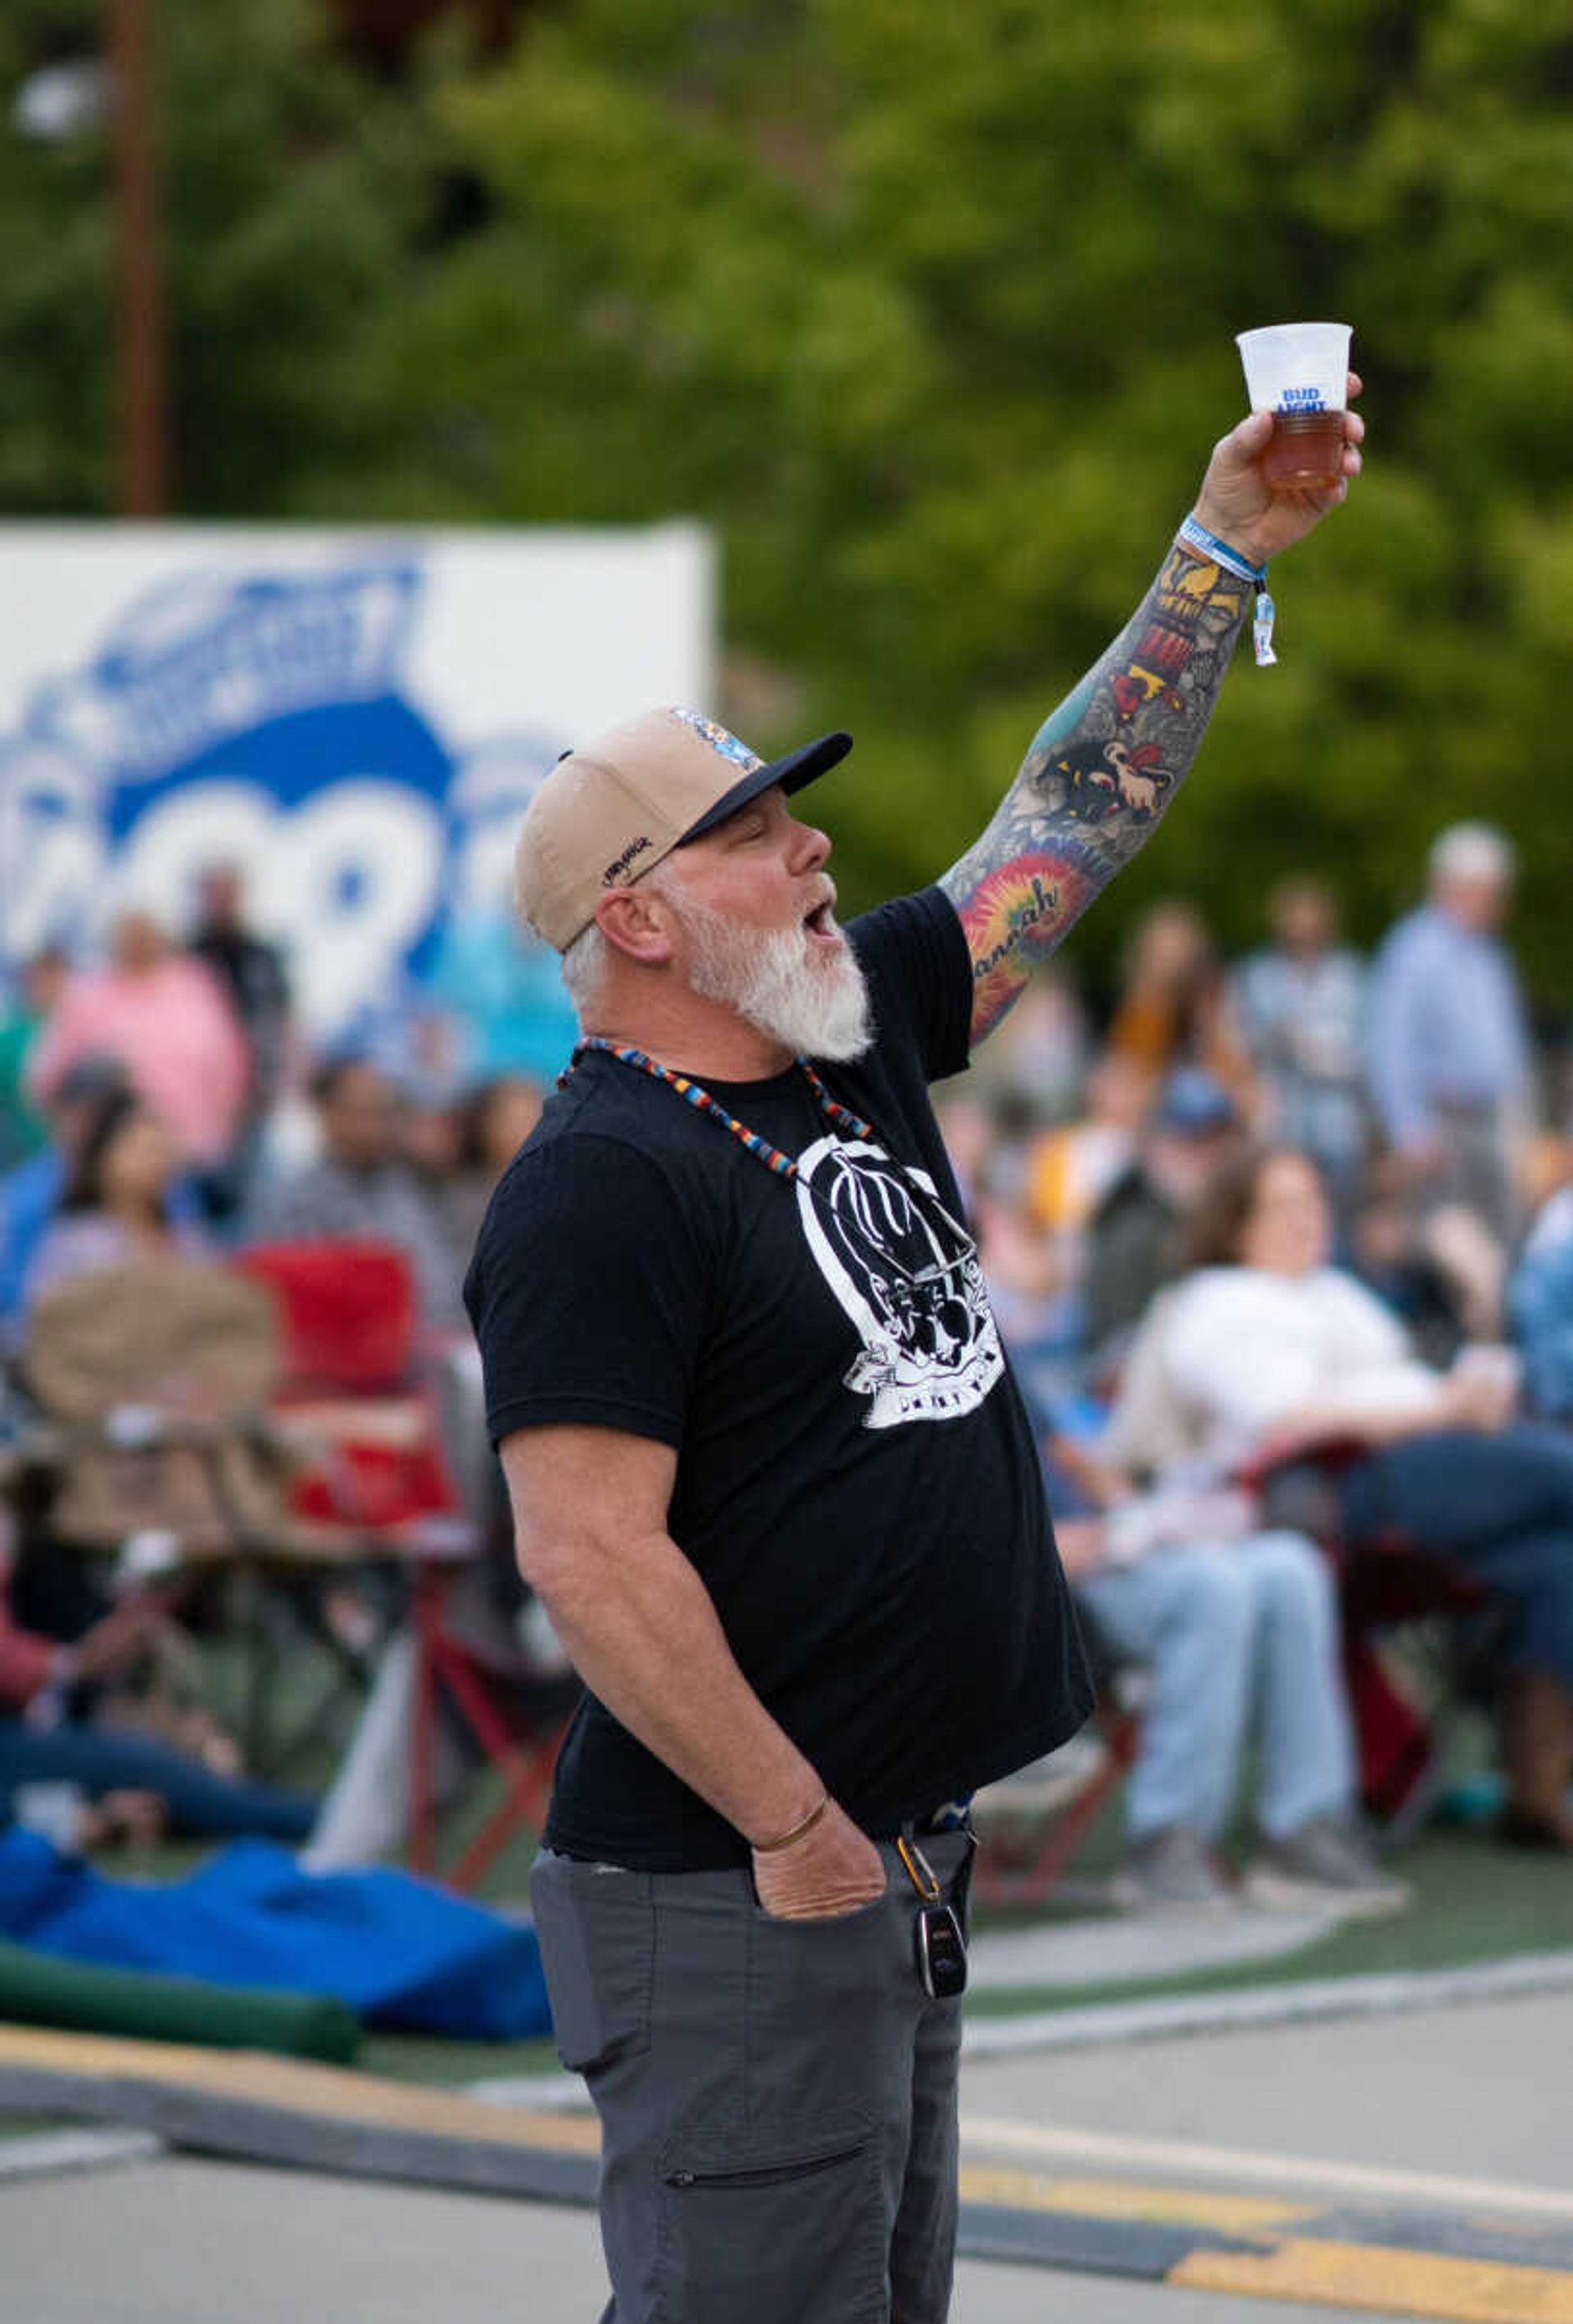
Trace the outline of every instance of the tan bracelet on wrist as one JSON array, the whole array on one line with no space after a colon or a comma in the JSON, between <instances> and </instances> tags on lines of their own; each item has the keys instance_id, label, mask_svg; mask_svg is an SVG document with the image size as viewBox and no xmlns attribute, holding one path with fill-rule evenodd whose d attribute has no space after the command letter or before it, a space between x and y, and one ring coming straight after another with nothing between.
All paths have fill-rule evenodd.
<instances>
[{"instance_id":1,"label":"tan bracelet on wrist","mask_svg":"<svg viewBox=\"0 0 1573 2324\"><path fill-rule=\"evenodd\" d=\"M808 1834L825 1815L831 1802L828 1790L813 1808L797 1823L779 1837L766 1841L750 1843L754 1854L779 1852L792 1845Z\"/></svg>"}]
</instances>

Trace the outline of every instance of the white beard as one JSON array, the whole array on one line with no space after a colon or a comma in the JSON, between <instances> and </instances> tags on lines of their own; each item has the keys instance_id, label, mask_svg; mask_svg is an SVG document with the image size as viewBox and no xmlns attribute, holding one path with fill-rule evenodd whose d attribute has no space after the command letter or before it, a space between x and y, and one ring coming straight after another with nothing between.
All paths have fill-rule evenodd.
<instances>
[{"instance_id":1,"label":"white beard","mask_svg":"<svg viewBox=\"0 0 1573 2324\"><path fill-rule=\"evenodd\" d=\"M795 1054L845 1063L864 1056L874 1038L869 999L864 974L850 947L843 944L834 954L822 954L802 927L764 932L670 890L666 895L692 945L689 986L699 996L726 1003L756 1029Z\"/></svg>"}]
</instances>

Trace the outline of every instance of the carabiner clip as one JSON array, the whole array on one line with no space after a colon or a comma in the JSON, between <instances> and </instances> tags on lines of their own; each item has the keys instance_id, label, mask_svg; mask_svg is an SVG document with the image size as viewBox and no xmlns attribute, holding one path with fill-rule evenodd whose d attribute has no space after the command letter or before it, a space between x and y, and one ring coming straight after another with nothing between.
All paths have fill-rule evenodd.
<instances>
[{"instance_id":1,"label":"carabiner clip","mask_svg":"<svg viewBox=\"0 0 1573 2324\"><path fill-rule=\"evenodd\" d=\"M897 1835L894 1844L912 1886L922 1901L929 1904L938 1902L941 1895L941 1886L931 1867L914 1840L910 1842L904 1835Z\"/></svg>"}]
</instances>

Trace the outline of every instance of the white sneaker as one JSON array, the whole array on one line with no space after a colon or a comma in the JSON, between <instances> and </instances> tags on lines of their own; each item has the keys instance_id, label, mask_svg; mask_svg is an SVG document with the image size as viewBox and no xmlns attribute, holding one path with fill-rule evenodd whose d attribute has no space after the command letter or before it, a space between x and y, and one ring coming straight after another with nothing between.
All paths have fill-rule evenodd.
<instances>
[{"instance_id":1,"label":"white sneaker","mask_svg":"<svg viewBox=\"0 0 1573 2324\"><path fill-rule=\"evenodd\" d=\"M1234 1913L1239 1902L1235 1892L1223 1876L1201 1837L1190 1828L1177 1825L1161 1829L1130 1845L1114 1885L1115 1902L1126 1909L1199 1916L1217 1916Z\"/></svg>"},{"instance_id":2,"label":"white sneaker","mask_svg":"<svg viewBox=\"0 0 1573 2324\"><path fill-rule=\"evenodd\" d=\"M1413 1899L1411 1885L1383 1871L1357 1831L1329 1818L1316 1818L1278 1840L1266 1839L1244 1880L1248 1901L1263 1909L1302 1912L1333 1909L1349 1916L1375 1916L1404 1910Z\"/></svg>"}]
</instances>

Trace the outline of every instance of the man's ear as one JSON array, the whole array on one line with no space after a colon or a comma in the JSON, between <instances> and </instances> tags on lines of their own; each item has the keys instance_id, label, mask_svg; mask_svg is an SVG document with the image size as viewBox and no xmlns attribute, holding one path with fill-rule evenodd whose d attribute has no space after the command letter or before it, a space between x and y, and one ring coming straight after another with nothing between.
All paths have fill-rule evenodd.
<instances>
[{"instance_id":1,"label":"man's ear","mask_svg":"<svg viewBox=\"0 0 1573 2324\"><path fill-rule=\"evenodd\" d=\"M650 966L664 966L673 955L674 918L658 893L637 883L631 887L608 890L597 899L595 920L606 942L626 957Z\"/></svg>"}]
</instances>

